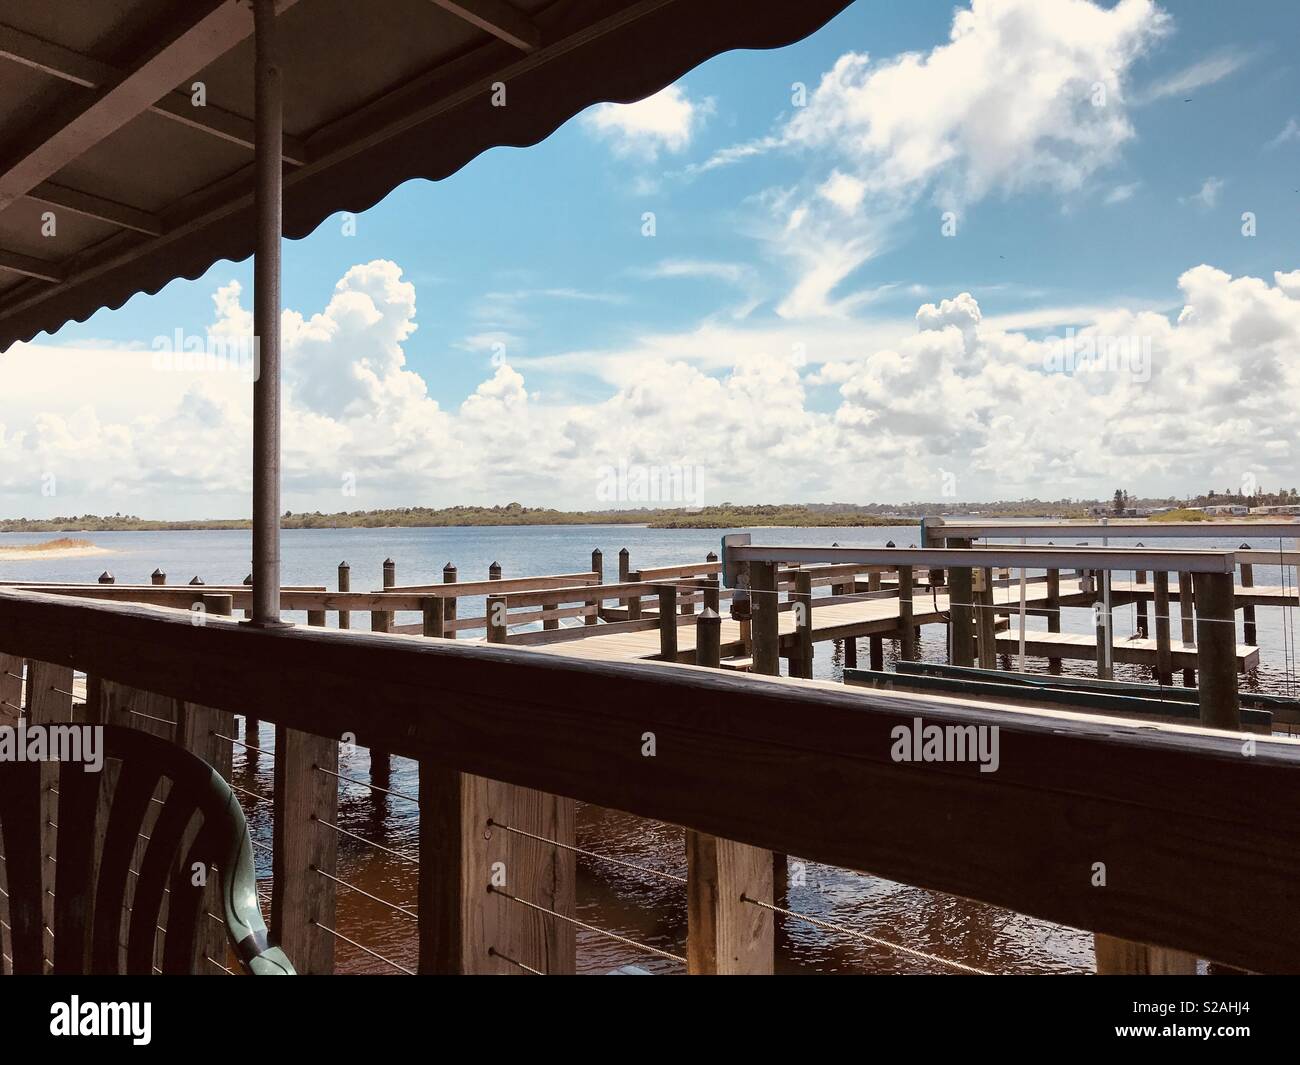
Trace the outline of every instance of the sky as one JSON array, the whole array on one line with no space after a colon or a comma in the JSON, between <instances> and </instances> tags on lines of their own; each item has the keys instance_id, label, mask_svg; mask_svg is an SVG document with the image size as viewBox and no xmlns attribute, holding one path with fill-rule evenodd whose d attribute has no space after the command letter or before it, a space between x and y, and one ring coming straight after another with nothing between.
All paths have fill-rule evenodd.
<instances>
[{"instance_id":1,"label":"sky","mask_svg":"<svg viewBox=\"0 0 1300 1065\"><path fill-rule=\"evenodd\" d=\"M1101 498L1295 486L1300 391L1300 74L1290 44L1300 38L1300 7L1291 0L1240 0L1236 3L1061 0L860 0L814 35L783 50L722 54L641 103L592 107L531 149L492 149L443 182L410 181L362 216L336 216L284 250L285 508L294 511L501 503L585 509L742 503ZM0 517L127 512L155 518L237 517L251 513L251 385L238 358L196 366L170 357L178 339L216 345L251 333L252 261L229 263L0 354Z\"/></svg>"}]
</instances>

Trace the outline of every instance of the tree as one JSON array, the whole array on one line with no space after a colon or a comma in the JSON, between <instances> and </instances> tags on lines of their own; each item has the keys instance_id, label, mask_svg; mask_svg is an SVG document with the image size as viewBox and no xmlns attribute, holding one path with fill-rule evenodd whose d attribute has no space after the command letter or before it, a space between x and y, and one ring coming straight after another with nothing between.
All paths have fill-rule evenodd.
<instances>
[{"instance_id":1,"label":"tree","mask_svg":"<svg viewBox=\"0 0 1300 1065\"><path fill-rule=\"evenodd\" d=\"M1125 509L1125 494L1121 489L1116 489L1114 493L1113 502L1113 510L1115 515L1122 516Z\"/></svg>"}]
</instances>

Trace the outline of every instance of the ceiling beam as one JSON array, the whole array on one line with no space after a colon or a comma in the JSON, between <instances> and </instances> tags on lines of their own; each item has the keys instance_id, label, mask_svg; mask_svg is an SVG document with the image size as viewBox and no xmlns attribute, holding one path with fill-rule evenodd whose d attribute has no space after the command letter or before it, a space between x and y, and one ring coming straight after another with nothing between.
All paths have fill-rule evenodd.
<instances>
[{"instance_id":1,"label":"ceiling beam","mask_svg":"<svg viewBox=\"0 0 1300 1065\"><path fill-rule=\"evenodd\" d=\"M251 150L254 142L252 121L214 106L194 107L188 92L175 89L251 33L251 12L233 0L210 0L197 8L201 17L192 17L169 36L167 42L130 70L123 70L0 23L0 57L99 93L75 110L53 137L93 136L98 141L146 110ZM284 137L284 158L296 166L307 160L304 144L298 138ZM14 199L8 171L0 177L0 208ZM52 144L45 163L34 171L38 173L61 155ZM295 0L281 0L281 11ZM33 145L33 154L46 145Z\"/></svg>"},{"instance_id":2,"label":"ceiling beam","mask_svg":"<svg viewBox=\"0 0 1300 1065\"><path fill-rule=\"evenodd\" d=\"M542 34L540 28L531 19L502 0L433 0L436 6L526 52L534 51L542 45Z\"/></svg>"},{"instance_id":3,"label":"ceiling beam","mask_svg":"<svg viewBox=\"0 0 1300 1065\"><path fill-rule=\"evenodd\" d=\"M160 236L166 229L158 216L87 193L45 181L28 193L28 198L37 202L112 224L151 236Z\"/></svg>"},{"instance_id":4,"label":"ceiling beam","mask_svg":"<svg viewBox=\"0 0 1300 1065\"><path fill-rule=\"evenodd\" d=\"M51 283L59 283L65 279L65 272L58 264L47 262L14 252L0 249L0 268Z\"/></svg>"}]
</instances>

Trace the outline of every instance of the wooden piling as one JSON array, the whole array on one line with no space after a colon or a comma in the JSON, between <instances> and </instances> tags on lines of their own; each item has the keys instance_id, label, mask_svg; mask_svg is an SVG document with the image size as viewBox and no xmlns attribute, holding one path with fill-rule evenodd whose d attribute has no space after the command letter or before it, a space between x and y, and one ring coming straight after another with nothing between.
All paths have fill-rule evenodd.
<instances>
[{"instance_id":1,"label":"wooden piling","mask_svg":"<svg viewBox=\"0 0 1300 1065\"><path fill-rule=\"evenodd\" d=\"M1198 648L1200 720L1207 727L1240 731L1239 696L1237 678L1234 574L1198 573L1194 576L1196 611L1196 632Z\"/></svg>"},{"instance_id":2,"label":"wooden piling","mask_svg":"<svg viewBox=\"0 0 1300 1065\"><path fill-rule=\"evenodd\" d=\"M1194 647L1194 628L1195 606L1194 583L1191 573L1179 572L1178 577L1181 630L1181 638L1184 648ZM1196 687L1196 669L1189 667L1183 670L1183 682L1185 687Z\"/></svg>"},{"instance_id":3,"label":"wooden piling","mask_svg":"<svg viewBox=\"0 0 1300 1065\"><path fill-rule=\"evenodd\" d=\"M446 598L430 596L421 600L422 606L423 636L437 638L446 638L447 628L446 606L447 602Z\"/></svg>"},{"instance_id":4,"label":"wooden piling","mask_svg":"<svg viewBox=\"0 0 1300 1065\"><path fill-rule=\"evenodd\" d=\"M337 588L340 593L350 592L350 567L346 561L341 561L338 567ZM345 630L350 628L350 618L351 612L347 610L338 610L338 627Z\"/></svg>"},{"instance_id":5,"label":"wooden piling","mask_svg":"<svg viewBox=\"0 0 1300 1065\"><path fill-rule=\"evenodd\" d=\"M630 565L630 551L626 546L619 550L618 561L618 584L624 584L629 582L629 576L631 572ZM628 605L626 598L620 597L619 602L620 607Z\"/></svg>"},{"instance_id":6,"label":"wooden piling","mask_svg":"<svg viewBox=\"0 0 1300 1065\"><path fill-rule=\"evenodd\" d=\"M1113 617L1107 609L1104 599L1098 599L1094 604L1096 644L1096 662L1097 676L1102 679L1113 679L1113 670L1111 659L1111 649L1113 645ZM1102 580L1107 580L1108 574L1102 573Z\"/></svg>"},{"instance_id":7,"label":"wooden piling","mask_svg":"<svg viewBox=\"0 0 1300 1065\"><path fill-rule=\"evenodd\" d=\"M917 656L916 628L914 624L913 599L913 575L912 566L898 566L899 602L899 625L900 659L904 661L914 661Z\"/></svg>"},{"instance_id":8,"label":"wooden piling","mask_svg":"<svg viewBox=\"0 0 1300 1065\"><path fill-rule=\"evenodd\" d=\"M1156 653L1157 663L1156 667L1157 683L1166 686L1172 685L1172 666L1170 642L1171 620L1170 616L1169 575L1167 571L1158 570L1153 572L1153 584L1154 598L1153 609L1157 648Z\"/></svg>"},{"instance_id":9,"label":"wooden piling","mask_svg":"<svg viewBox=\"0 0 1300 1065\"><path fill-rule=\"evenodd\" d=\"M486 638L488 643L506 643L508 634L507 617L507 596L487 596L486 601Z\"/></svg>"},{"instance_id":10,"label":"wooden piling","mask_svg":"<svg viewBox=\"0 0 1300 1065\"><path fill-rule=\"evenodd\" d=\"M166 584L166 573L157 568L151 575L151 584L157 586L161 586Z\"/></svg>"},{"instance_id":11,"label":"wooden piling","mask_svg":"<svg viewBox=\"0 0 1300 1065\"><path fill-rule=\"evenodd\" d=\"M1060 569L1047 569L1046 574L1046 592L1047 628L1049 632L1061 632L1060 581ZM1061 667L1061 658L1048 658L1049 671L1058 672Z\"/></svg>"},{"instance_id":12,"label":"wooden piling","mask_svg":"<svg viewBox=\"0 0 1300 1065\"><path fill-rule=\"evenodd\" d=\"M1242 609L1244 642L1248 645L1257 646L1257 631L1255 607L1251 605L1243 605ZM1241 584L1244 589L1253 588L1253 564L1244 561L1240 566L1241 572ZM1250 550L1250 544L1244 543L1240 545L1240 550Z\"/></svg>"},{"instance_id":13,"label":"wooden piling","mask_svg":"<svg viewBox=\"0 0 1300 1065\"><path fill-rule=\"evenodd\" d=\"M420 762L420 797L418 908L419 973L426 974L522 974L530 970L551 975L572 974L576 968L575 925L532 908L543 907L572 919L575 915L575 854L554 842L572 847L575 841L575 805L573 800L452 770L430 761Z\"/></svg>"},{"instance_id":14,"label":"wooden piling","mask_svg":"<svg viewBox=\"0 0 1300 1065\"><path fill-rule=\"evenodd\" d=\"M456 639L456 633L454 626L457 616L457 601L455 597L447 597L443 612L443 623L442 637L448 639ZM444 584L453 584L457 582L457 569L449 560L443 567L442 576Z\"/></svg>"},{"instance_id":15,"label":"wooden piling","mask_svg":"<svg viewBox=\"0 0 1300 1065\"><path fill-rule=\"evenodd\" d=\"M997 669L996 618L994 612L994 583L993 570L986 567L976 571L974 575L978 582L977 590L973 588L973 599L975 615L974 624L977 635L977 650L979 667L985 669Z\"/></svg>"},{"instance_id":16,"label":"wooden piling","mask_svg":"<svg viewBox=\"0 0 1300 1065\"><path fill-rule=\"evenodd\" d=\"M974 666L973 646L974 640L973 586L972 571L970 567L951 567L948 572L950 631L950 645L949 656L952 664L960 666ZM964 549L971 546L970 539L955 539L948 542L951 547Z\"/></svg>"},{"instance_id":17,"label":"wooden piling","mask_svg":"<svg viewBox=\"0 0 1300 1065\"><path fill-rule=\"evenodd\" d=\"M1150 633L1149 612L1149 604L1145 598L1139 598L1137 602L1137 621L1136 625L1139 635L1144 639L1149 638ZM1140 587L1147 585L1147 572L1143 570L1137 570L1135 576L1135 584Z\"/></svg>"},{"instance_id":18,"label":"wooden piling","mask_svg":"<svg viewBox=\"0 0 1300 1065\"><path fill-rule=\"evenodd\" d=\"M391 756L389 751L371 746L370 751L370 772L371 782L382 787L387 785L391 771ZM394 616L393 612L384 610L371 610L371 632L391 632ZM382 565L382 587L386 590L394 587L396 580L395 562L391 557L385 559Z\"/></svg>"},{"instance_id":19,"label":"wooden piling","mask_svg":"<svg viewBox=\"0 0 1300 1065\"><path fill-rule=\"evenodd\" d=\"M688 925L687 956L690 975L771 975L774 962L774 931L773 912L746 900L772 901L774 868L771 852L688 829L686 833Z\"/></svg>"},{"instance_id":20,"label":"wooden piling","mask_svg":"<svg viewBox=\"0 0 1300 1065\"><path fill-rule=\"evenodd\" d=\"M678 649L676 615L676 589L669 584L658 589L657 594L659 618L660 657L663 661L676 662Z\"/></svg>"},{"instance_id":21,"label":"wooden piling","mask_svg":"<svg viewBox=\"0 0 1300 1065\"><path fill-rule=\"evenodd\" d=\"M584 616L583 621L584 626L596 626L599 620L600 598L593 598L585 601L587 612ZM592 551L591 558L591 570L595 575L595 584L603 584L603 552L598 548Z\"/></svg>"},{"instance_id":22,"label":"wooden piling","mask_svg":"<svg viewBox=\"0 0 1300 1065\"><path fill-rule=\"evenodd\" d=\"M884 666L883 659L883 637L879 635L870 635L869 640L869 653L870 669L874 671L883 671ZM868 592L877 592L881 590L882 585L880 572L870 572L868 576Z\"/></svg>"},{"instance_id":23,"label":"wooden piling","mask_svg":"<svg viewBox=\"0 0 1300 1065\"><path fill-rule=\"evenodd\" d=\"M813 612L812 575L806 571L801 571L795 577L795 593L792 597L796 614L795 625L797 652L791 657L789 675L811 679L813 675L814 645L813 638Z\"/></svg>"},{"instance_id":24,"label":"wooden piling","mask_svg":"<svg viewBox=\"0 0 1300 1065\"><path fill-rule=\"evenodd\" d=\"M696 665L718 668L720 667L721 619L716 609L707 606L696 618Z\"/></svg>"},{"instance_id":25,"label":"wooden piling","mask_svg":"<svg viewBox=\"0 0 1300 1065\"><path fill-rule=\"evenodd\" d=\"M502 568L500 562L494 561L489 565L488 576L488 580L502 580Z\"/></svg>"},{"instance_id":26,"label":"wooden piling","mask_svg":"<svg viewBox=\"0 0 1300 1065\"><path fill-rule=\"evenodd\" d=\"M752 614L751 629L753 669L755 673L775 676L779 674L779 618L777 594L776 565L770 562L755 562L750 565L751 610Z\"/></svg>"}]
</instances>

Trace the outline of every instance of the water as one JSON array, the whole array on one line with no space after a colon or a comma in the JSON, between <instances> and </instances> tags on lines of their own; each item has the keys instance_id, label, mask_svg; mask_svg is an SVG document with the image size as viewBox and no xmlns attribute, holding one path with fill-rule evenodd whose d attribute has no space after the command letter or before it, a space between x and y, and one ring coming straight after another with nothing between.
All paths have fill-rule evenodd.
<instances>
[{"instance_id":1,"label":"water","mask_svg":"<svg viewBox=\"0 0 1300 1065\"><path fill-rule=\"evenodd\" d=\"M379 588L384 558L396 560L398 584L441 583L443 563L453 561L461 581L486 579L490 562L501 562L504 577L586 571L593 548L602 548L606 581L617 578L619 548L628 547L633 569L701 559L720 544L715 530L658 530L628 525L494 528L292 530L283 533L283 582L334 586L339 561L350 563L353 590ZM1092 935L977 903L792 858L788 907L923 952L1000 972L1057 973L1089 971L1093 966ZM168 584L183 584L196 574L209 584L239 583L250 570L250 535L239 531L97 533L87 537L113 553L89 558L0 562L0 580L93 581L107 568L119 583L146 583L156 566L168 574ZM684 891L678 883L578 856L578 918L621 935L678 954L684 953L687 923ZM948 971L940 965L795 921L777 918L777 969L793 973L911 973ZM578 814L578 846L680 876L686 868L681 830L616 811L581 805ZM360 785L340 784L340 827L409 855L418 852L415 805ZM339 889L338 930L409 969L416 964L414 921L352 892ZM339 876L373 894L414 911L417 891L415 866L344 837L339 846ZM1243 690L1293 694L1293 644L1288 628L1290 611L1262 607L1256 612L1262 665L1241 679ZM880 546L891 540L903 547L920 542L916 525L899 528L751 529L756 543ZM626 964L664 973L682 972L681 966L579 931L579 971L598 974ZM266 796L272 792L273 759L236 750L234 782ZM338 967L342 972L394 973L393 967L339 942ZM838 645L819 644L815 676L839 680L843 663ZM929 662L947 659L942 626L926 626L918 653ZM390 789L414 795L418 785L414 763L394 758ZM1146 546L1232 549L1240 539L1210 538L1159 542L1148 535ZM341 751L341 774L368 780L368 755L362 748ZM270 844L270 807L253 803L247 811L255 839ZM1255 565L1255 585L1279 585L1294 579L1276 566ZM1067 631L1091 632L1091 615L1083 610L1067 610L1061 626ZM1121 638L1135 631L1135 607L1116 609L1115 632ZM0 546L40 542L49 534L0 534ZM1152 680L1144 667L1116 666L1116 679ZM1095 676L1091 663L1066 660L1063 673ZM258 745L273 751L273 729L264 725ZM462 604L460 614L481 613L479 600ZM896 657L896 647L886 640L886 669ZM265 852L259 852L260 875L269 876ZM1251 541L1256 549L1276 549L1279 544ZM1045 620L1029 618L1028 628L1045 628Z\"/></svg>"}]
</instances>

